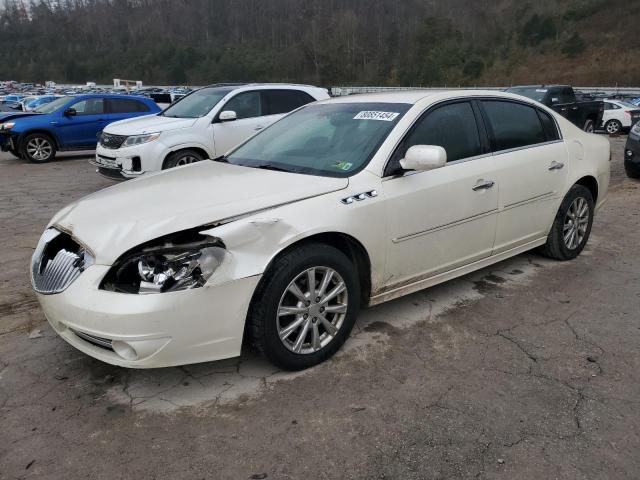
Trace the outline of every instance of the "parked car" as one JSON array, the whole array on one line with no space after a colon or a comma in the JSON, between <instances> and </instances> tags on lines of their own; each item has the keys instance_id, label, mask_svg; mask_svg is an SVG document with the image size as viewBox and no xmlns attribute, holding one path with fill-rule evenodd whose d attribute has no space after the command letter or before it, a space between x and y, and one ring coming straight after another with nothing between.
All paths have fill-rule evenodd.
<instances>
[{"instance_id":1,"label":"parked car","mask_svg":"<svg viewBox=\"0 0 640 480\"><path fill-rule=\"evenodd\" d=\"M18 103L21 100L25 97L25 95L19 94L8 94L10 95L6 95L0 99L0 103L3 104L9 104L9 105Z\"/></svg>"},{"instance_id":2,"label":"parked car","mask_svg":"<svg viewBox=\"0 0 640 480\"><path fill-rule=\"evenodd\" d=\"M631 178L640 178L640 122L633 126L629 134L625 147L625 156L624 163L627 176Z\"/></svg>"},{"instance_id":3,"label":"parked car","mask_svg":"<svg viewBox=\"0 0 640 480\"><path fill-rule=\"evenodd\" d=\"M73 97L62 97L37 108L32 112L0 113L0 146L2 150L38 163L46 162L54 158L57 151L95 149L98 136L106 125L118 120L157 113L161 109L151 100L144 97L130 97L124 98L120 96L99 94L100 95L80 95Z\"/></svg>"},{"instance_id":4,"label":"parked car","mask_svg":"<svg viewBox=\"0 0 640 480\"><path fill-rule=\"evenodd\" d=\"M521 86L511 87L505 91L524 96L533 99L554 110L585 131L592 133L601 123L604 110L604 106L603 102L599 100L585 101L577 101L573 88L570 86L556 85L537 85L533 86Z\"/></svg>"},{"instance_id":5,"label":"parked car","mask_svg":"<svg viewBox=\"0 0 640 480\"><path fill-rule=\"evenodd\" d=\"M305 104L329 97L326 90L312 86L277 84L235 84L231 85L214 85L197 90L175 102L160 114L142 119L131 119L112 124L103 132L96 151L95 162L99 173L116 179L131 178L146 173L170 168L218 156L277 120L287 113Z\"/></svg>"},{"instance_id":6,"label":"parked car","mask_svg":"<svg viewBox=\"0 0 640 480\"><path fill-rule=\"evenodd\" d=\"M588 240L595 212L606 199L610 173L610 144L607 138L584 133L547 107L522 97L498 92L463 91L433 92L420 91L346 97L309 104L283 118L224 156L141 178L97 192L62 209L49 223L32 257L32 284L46 316L58 335L80 350L106 362L127 367L148 368L216 360L239 355L244 335L275 364L285 369L302 369L323 361L337 351L349 335L361 307L378 304L457 277L537 247L553 259L570 260L580 254Z\"/></svg>"},{"instance_id":7,"label":"parked car","mask_svg":"<svg viewBox=\"0 0 640 480\"><path fill-rule=\"evenodd\" d=\"M604 101L605 108L602 120L601 126L608 134L616 134L623 131L627 131L640 120L640 108L633 104L628 102L608 99Z\"/></svg>"},{"instance_id":8,"label":"parked car","mask_svg":"<svg viewBox=\"0 0 640 480\"><path fill-rule=\"evenodd\" d=\"M33 111L40 106L51 102L61 97L54 95L40 95L42 96L28 97L19 102L23 111L29 112Z\"/></svg>"}]
</instances>

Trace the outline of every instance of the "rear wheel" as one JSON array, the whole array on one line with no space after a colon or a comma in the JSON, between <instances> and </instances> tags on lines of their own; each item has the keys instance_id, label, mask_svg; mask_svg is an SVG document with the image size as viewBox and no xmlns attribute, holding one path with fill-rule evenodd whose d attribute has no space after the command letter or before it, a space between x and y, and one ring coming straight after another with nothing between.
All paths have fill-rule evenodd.
<instances>
[{"instance_id":1,"label":"rear wheel","mask_svg":"<svg viewBox=\"0 0 640 480\"><path fill-rule=\"evenodd\" d=\"M35 133L26 136L23 141L21 150L24 157L25 158L35 163L45 163L51 160L55 157L56 150L54 141L47 135L39 133Z\"/></svg>"},{"instance_id":2,"label":"rear wheel","mask_svg":"<svg viewBox=\"0 0 640 480\"><path fill-rule=\"evenodd\" d=\"M163 169L167 169L198 162L204 159L202 157L198 152L190 149L185 149L170 154L165 161L163 165Z\"/></svg>"},{"instance_id":3,"label":"rear wheel","mask_svg":"<svg viewBox=\"0 0 640 480\"><path fill-rule=\"evenodd\" d=\"M609 120L605 125L605 129L608 134L612 135L620 133L622 129L622 125L620 121L616 120Z\"/></svg>"},{"instance_id":4,"label":"rear wheel","mask_svg":"<svg viewBox=\"0 0 640 480\"><path fill-rule=\"evenodd\" d=\"M279 257L265 274L255 293L248 319L253 343L273 364L288 370L301 370L322 362L333 355L347 339L356 319L360 304L360 284L354 265L342 252L330 246L321 244L311 244L292 249Z\"/></svg>"},{"instance_id":5,"label":"rear wheel","mask_svg":"<svg viewBox=\"0 0 640 480\"><path fill-rule=\"evenodd\" d=\"M565 197L556 216L546 243L541 250L544 255L559 260L569 260L578 256L584 248L588 240L593 222L594 202L591 192L585 187L581 185L574 185L569 191Z\"/></svg>"}]
</instances>

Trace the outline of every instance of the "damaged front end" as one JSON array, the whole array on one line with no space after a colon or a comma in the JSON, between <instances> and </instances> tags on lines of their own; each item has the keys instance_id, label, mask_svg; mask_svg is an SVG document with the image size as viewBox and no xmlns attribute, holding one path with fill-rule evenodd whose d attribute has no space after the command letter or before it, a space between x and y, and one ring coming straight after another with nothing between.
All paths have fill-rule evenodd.
<instances>
[{"instance_id":1,"label":"damaged front end","mask_svg":"<svg viewBox=\"0 0 640 480\"><path fill-rule=\"evenodd\" d=\"M109 291L133 294L149 294L171 292L202 287L223 262L226 252L225 244L218 238L200 234L196 228L162 237L135 248L121 256L114 264L100 284L100 288Z\"/></svg>"}]
</instances>

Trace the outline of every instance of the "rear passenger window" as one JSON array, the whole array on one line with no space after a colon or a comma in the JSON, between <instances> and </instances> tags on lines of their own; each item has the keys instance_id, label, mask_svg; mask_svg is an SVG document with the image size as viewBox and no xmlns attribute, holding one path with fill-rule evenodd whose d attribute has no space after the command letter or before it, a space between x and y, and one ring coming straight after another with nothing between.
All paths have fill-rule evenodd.
<instances>
[{"instance_id":1,"label":"rear passenger window","mask_svg":"<svg viewBox=\"0 0 640 480\"><path fill-rule=\"evenodd\" d=\"M447 154L447 161L449 162L480 155L482 152L480 139L474 113L470 103L463 102L443 106L429 112L419 120L415 127L409 134L402 146L402 159L410 147L416 145L435 145L443 147Z\"/></svg>"},{"instance_id":2,"label":"rear passenger window","mask_svg":"<svg viewBox=\"0 0 640 480\"><path fill-rule=\"evenodd\" d=\"M560 136L555 122L551 116L547 113L541 110L538 110L538 114L543 126L547 141L552 141L559 140Z\"/></svg>"},{"instance_id":3,"label":"rear passenger window","mask_svg":"<svg viewBox=\"0 0 640 480\"><path fill-rule=\"evenodd\" d=\"M499 151L529 146L545 142L546 138L540 118L533 107L513 102L499 101L483 101L484 108L493 131L494 140L493 151Z\"/></svg>"},{"instance_id":4,"label":"rear passenger window","mask_svg":"<svg viewBox=\"0 0 640 480\"><path fill-rule=\"evenodd\" d=\"M150 109L144 103L137 100L131 99L109 99L108 101L110 113L121 113L142 112L146 112Z\"/></svg>"},{"instance_id":5,"label":"rear passenger window","mask_svg":"<svg viewBox=\"0 0 640 480\"><path fill-rule=\"evenodd\" d=\"M305 92L292 90L272 90L263 92L264 106L264 115L270 115L287 113L304 105L315 101L315 99Z\"/></svg>"}]
</instances>

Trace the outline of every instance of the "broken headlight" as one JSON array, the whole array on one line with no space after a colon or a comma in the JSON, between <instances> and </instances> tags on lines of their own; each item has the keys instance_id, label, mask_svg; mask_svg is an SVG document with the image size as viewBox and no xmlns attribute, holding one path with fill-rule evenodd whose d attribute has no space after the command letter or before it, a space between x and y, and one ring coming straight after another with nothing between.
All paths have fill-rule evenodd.
<instances>
[{"instance_id":1,"label":"broken headlight","mask_svg":"<svg viewBox=\"0 0 640 480\"><path fill-rule=\"evenodd\" d=\"M154 245L147 245L126 254L117 261L102 282L101 288L112 291L127 293L147 294L169 292L195 288L203 286L223 261L226 251L222 242L215 237L203 237L195 241L183 243L180 239L167 237L164 241L158 242Z\"/></svg>"}]
</instances>

